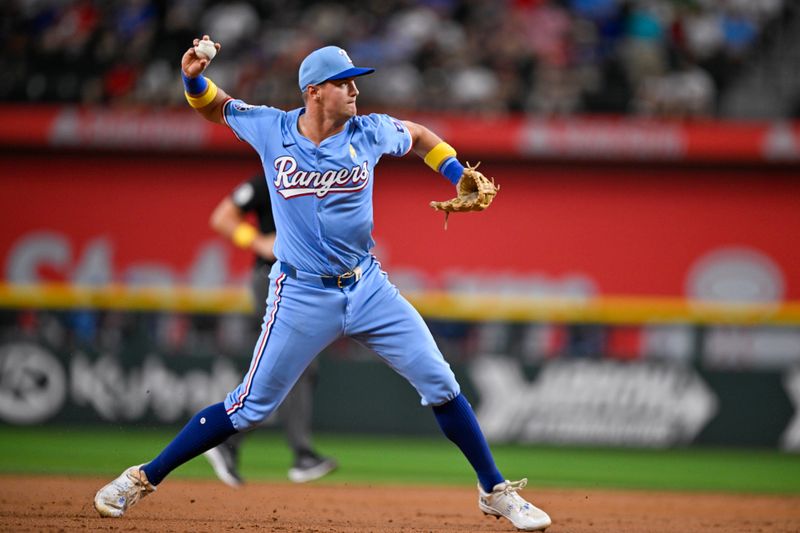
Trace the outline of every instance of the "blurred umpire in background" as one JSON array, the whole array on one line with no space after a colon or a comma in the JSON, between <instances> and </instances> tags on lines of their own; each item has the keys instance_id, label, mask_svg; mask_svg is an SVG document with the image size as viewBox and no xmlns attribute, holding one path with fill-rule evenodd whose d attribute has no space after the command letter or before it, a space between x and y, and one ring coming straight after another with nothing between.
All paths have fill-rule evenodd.
<instances>
[{"instance_id":1,"label":"blurred umpire in background","mask_svg":"<svg viewBox=\"0 0 800 533\"><path fill-rule=\"evenodd\" d=\"M265 175L259 174L238 185L229 196L224 197L213 211L210 220L211 227L222 236L229 239L238 247L252 251L254 255L254 264L250 285L254 306L254 316L259 330L266 311L270 270L276 259L273 250L275 239L275 224L273 219ZM318 363L315 359L301 376L278 410L278 415L284 426L287 440L293 454L293 464L288 473L289 480L299 483L320 479L338 467L334 459L321 456L313 449L312 436L313 391L318 377ZM239 473L239 449L246 433L237 433L218 446L204 453L219 479L231 486L240 486L243 481ZM250 213L255 214L258 224L258 229L245 219Z\"/></svg>"}]
</instances>

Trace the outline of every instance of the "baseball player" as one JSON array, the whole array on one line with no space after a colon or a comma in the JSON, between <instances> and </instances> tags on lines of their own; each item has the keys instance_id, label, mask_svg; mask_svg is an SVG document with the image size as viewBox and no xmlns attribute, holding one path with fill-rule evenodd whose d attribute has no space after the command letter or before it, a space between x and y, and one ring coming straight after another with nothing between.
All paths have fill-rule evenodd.
<instances>
[{"instance_id":1,"label":"baseball player","mask_svg":"<svg viewBox=\"0 0 800 533\"><path fill-rule=\"evenodd\" d=\"M157 486L175 468L235 434L259 424L277 408L306 367L322 349L338 338L347 335L370 348L417 390L423 405L430 407L444 434L454 442L474 469L478 480L478 507L485 514L506 518L520 530L543 530L551 524L550 516L519 496L527 480L509 481L500 473L470 405L418 312L402 297L372 254L372 194L375 166L383 155L403 156L412 151L458 187L454 204L432 204L435 208L458 211L483 209L495 194L494 185L472 168L464 169L453 148L424 126L379 114L357 115L357 78L375 70L354 66L344 49L330 45L310 53L299 66L299 86L305 106L288 112L266 106L253 106L232 98L203 75L210 57L190 47L181 60L187 102L208 120L228 126L238 138L250 144L261 157L277 229L274 251L278 260L271 269L266 317L249 368L241 384L222 401L198 412L158 456L146 464L132 466L96 493L94 504L100 515L118 517ZM199 51L211 46L194 40Z\"/></svg>"},{"instance_id":2,"label":"baseball player","mask_svg":"<svg viewBox=\"0 0 800 533\"><path fill-rule=\"evenodd\" d=\"M240 184L216 206L210 218L210 226L222 236L228 238L235 244L254 253L254 265L251 278L251 291L256 310L255 314L260 323L265 314L269 283L269 272L275 260L273 249L275 238L275 228L265 176L259 174ZM299 483L311 481L321 478L337 468L335 459L322 456L315 451L312 444L311 429L313 401L313 391L318 375L318 365L315 359L303 373L278 410L294 460L288 474L289 480ZM245 433L237 433L229 438L226 442L204 453L219 479L231 486L240 486L243 482L238 469L239 449ZM259 227L252 226L244 217L249 213L254 213Z\"/></svg>"}]
</instances>

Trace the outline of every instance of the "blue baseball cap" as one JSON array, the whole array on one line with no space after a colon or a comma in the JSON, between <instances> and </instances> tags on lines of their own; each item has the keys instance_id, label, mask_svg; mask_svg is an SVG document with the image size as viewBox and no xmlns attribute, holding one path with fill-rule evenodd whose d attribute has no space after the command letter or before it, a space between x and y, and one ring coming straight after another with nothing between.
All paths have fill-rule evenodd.
<instances>
[{"instance_id":1,"label":"blue baseball cap","mask_svg":"<svg viewBox=\"0 0 800 533\"><path fill-rule=\"evenodd\" d=\"M302 62L299 71L299 85L302 92L309 85L317 85L329 81L365 75L374 72L375 68L363 68L354 66L346 51L336 46L327 46L311 52Z\"/></svg>"}]
</instances>

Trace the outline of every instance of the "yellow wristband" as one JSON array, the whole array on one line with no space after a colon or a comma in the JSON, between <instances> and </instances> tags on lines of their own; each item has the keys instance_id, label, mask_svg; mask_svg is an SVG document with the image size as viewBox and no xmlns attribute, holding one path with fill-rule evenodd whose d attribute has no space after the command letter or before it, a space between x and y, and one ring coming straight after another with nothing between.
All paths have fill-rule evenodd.
<instances>
[{"instance_id":1,"label":"yellow wristband","mask_svg":"<svg viewBox=\"0 0 800 533\"><path fill-rule=\"evenodd\" d=\"M258 232L254 226L246 222L241 222L235 229L232 234L231 239L236 246L245 249L249 249L258 234Z\"/></svg>"},{"instance_id":2,"label":"yellow wristband","mask_svg":"<svg viewBox=\"0 0 800 533\"><path fill-rule=\"evenodd\" d=\"M201 108L210 104L216 97L218 89L214 82L208 78L206 78L208 85L207 89L200 95L194 96L185 91L185 96L190 106L194 108Z\"/></svg>"},{"instance_id":3,"label":"yellow wristband","mask_svg":"<svg viewBox=\"0 0 800 533\"><path fill-rule=\"evenodd\" d=\"M437 173L443 161L450 157L456 157L456 150L446 142L442 141L433 148L424 158L424 162Z\"/></svg>"}]
</instances>

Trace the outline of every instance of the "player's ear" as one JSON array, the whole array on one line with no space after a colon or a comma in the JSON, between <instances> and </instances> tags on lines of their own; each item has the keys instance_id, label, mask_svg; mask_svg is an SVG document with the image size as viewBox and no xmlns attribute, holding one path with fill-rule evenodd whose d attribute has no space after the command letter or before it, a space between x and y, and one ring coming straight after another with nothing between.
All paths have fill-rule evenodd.
<instances>
[{"instance_id":1,"label":"player's ear","mask_svg":"<svg viewBox=\"0 0 800 533\"><path fill-rule=\"evenodd\" d=\"M321 97L321 85L309 85L307 88L307 95L308 99L314 101L319 102Z\"/></svg>"}]
</instances>

